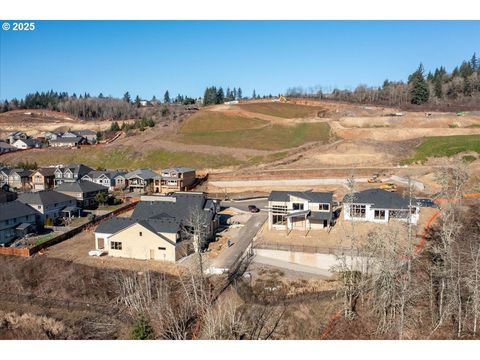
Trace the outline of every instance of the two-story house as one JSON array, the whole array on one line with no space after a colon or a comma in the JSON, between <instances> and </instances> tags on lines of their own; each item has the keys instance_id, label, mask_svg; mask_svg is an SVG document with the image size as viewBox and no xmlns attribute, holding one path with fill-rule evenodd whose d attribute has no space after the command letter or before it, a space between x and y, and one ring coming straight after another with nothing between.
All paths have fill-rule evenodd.
<instances>
[{"instance_id":1,"label":"two-story house","mask_svg":"<svg viewBox=\"0 0 480 360\"><path fill-rule=\"evenodd\" d=\"M78 130L73 133L77 134L80 138L81 137L85 138L88 143L91 144L96 144L97 142L97 132L90 130L86 129L88 130Z\"/></svg>"},{"instance_id":2,"label":"two-story house","mask_svg":"<svg viewBox=\"0 0 480 360\"><path fill-rule=\"evenodd\" d=\"M190 168L186 167L174 167L170 168L162 169L161 176L154 178L154 192L159 193L164 193L180 191L185 191L195 184L196 180L196 174L195 169Z\"/></svg>"},{"instance_id":3,"label":"two-story house","mask_svg":"<svg viewBox=\"0 0 480 360\"><path fill-rule=\"evenodd\" d=\"M0 204L0 244L9 244L18 237L34 231L41 225L41 214L31 207L16 200Z\"/></svg>"},{"instance_id":4,"label":"two-story house","mask_svg":"<svg viewBox=\"0 0 480 360\"><path fill-rule=\"evenodd\" d=\"M332 200L333 194L330 192L317 192L307 191L303 192L297 191L272 191L269 196L267 209L268 213L268 229L287 230L297 229L302 230L321 229L330 227L333 219L332 206Z\"/></svg>"},{"instance_id":5,"label":"two-story house","mask_svg":"<svg viewBox=\"0 0 480 360\"><path fill-rule=\"evenodd\" d=\"M55 184L55 173L56 167L47 167L45 168L41 168L35 171L31 175L31 183L33 191L48 190L53 188Z\"/></svg>"},{"instance_id":6,"label":"two-story house","mask_svg":"<svg viewBox=\"0 0 480 360\"><path fill-rule=\"evenodd\" d=\"M66 182L59 185L55 190L67 195L74 197L77 201L77 206L88 209L93 207L97 205L96 197L98 193L102 193L106 196L108 196L108 188L104 186L92 182L90 181L80 180L77 182Z\"/></svg>"},{"instance_id":7,"label":"two-story house","mask_svg":"<svg viewBox=\"0 0 480 360\"><path fill-rule=\"evenodd\" d=\"M29 137L28 136L25 132L17 131L9 134L7 139L9 144L13 144L16 141L20 139L25 140Z\"/></svg>"},{"instance_id":8,"label":"two-story house","mask_svg":"<svg viewBox=\"0 0 480 360\"><path fill-rule=\"evenodd\" d=\"M45 191L42 191L19 194L18 201L28 205L43 215L42 220L45 221L48 219L55 220L63 216L65 217L80 216L81 209L77 205L77 199L71 196L52 190Z\"/></svg>"},{"instance_id":9,"label":"two-story house","mask_svg":"<svg viewBox=\"0 0 480 360\"><path fill-rule=\"evenodd\" d=\"M116 181L117 177L122 176L126 174L125 172L102 170L94 170L83 176L82 179L83 180L89 181L108 187L110 192L116 189L123 189L123 186L117 187L117 183ZM121 184L121 181L118 183Z\"/></svg>"},{"instance_id":10,"label":"two-story house","mask_svg":"<svg viewBox=\"0 0 480 360\"><path fill-rule=\"evenodd\" d=\"M65 137L61 136L63 137L58 137L55 139L49 140L49 143L50 147L76 147L78 146L86 143L86 139L82 137L78 136L72 137Z\"/></svg>"},{"instance_id":11,"label":"two-story house","mask_svg":"<svg viewBox=\"0 0 480 360\"><path fill-rule=\"evenodd\" d=\"M32 171L24 169L11 169L8 173L8 178L7 183L9 187L18 190L23 190L23 191L31 189L31 177Z\"/></svg>"},{"instance_id":12,"label":"two-story house","mask_svg":"<svg viewBox=\"0 0 480 360\"><path fill-rule=\"evenodd\" d=\"M94 170L86 165L80 164L69 164L71 165L61 166L57 167L55 171L55 187L63 183L70 183L75 182L82 178L85 175Z\"/></svg>"},{"instance_id":13,"label":"two-story house","mask_svg":"<svg viewBox=\"0 0 480 360\"><path fill-rule=\"evenodd\" d=\"M125 174L125 178L128 182L128 188L130 192L143 193L153 192L154 188L154 179L159 177L159 175L151 170L150 169L142 168Z\"/></svg>"},{"instance_id":14,"label":"two-story house","mask_svg":"<svg viewBox=\"0 0 480 360\"><path fill-rule=\"evenodd\" d=\"M378 223L387 223L393 219L409 222L413 224L417 224L419 217L420 209L415 200L410 201L409 199L398 194L381 189L370 189L346 195L343 200L343 208L344 220L349 221L368 221Z\"/></svg>"}]
</instances>

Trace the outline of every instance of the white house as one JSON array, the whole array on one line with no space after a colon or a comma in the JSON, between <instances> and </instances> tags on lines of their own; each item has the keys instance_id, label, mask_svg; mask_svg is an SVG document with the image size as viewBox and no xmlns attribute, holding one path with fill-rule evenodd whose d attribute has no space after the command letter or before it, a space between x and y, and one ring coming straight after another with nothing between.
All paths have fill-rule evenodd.
<instances>
[{"instance_id":1,"label":"white house","mask_svg":"<svg viewBox=\"0 0 480 360\"><path fill-rule=\"evenodd\" d=\"M420 210L415 201L410 202L408 198L403 197L395 193L380 189L370 189L357 192L352 196L348 194L344 197L343 202L344 219L347 221L367 221L379 223L387 223L393 219L409 222L413 224L417 224Z\"/></svg>"},{"instance_id":2,"label":"white house","mask_svg":"<svg viewBox=\"0 0 480 360\"><path fill-rule=\"evenodd\" d=\"M41 147L41 142L37 140L30 138L26 139L19 139L15 141L12 145L18 149L22 149L37 148Z\"/></svg>"},{"instance_id":3,"label":"white house","mask_svg":"<svg viewBox=\"0 0 480 360\"><path fill-rule=\"evenodd\" d=\"M126 174L118 171L100 171L94 170L83 176L82 180L90 181L109 188L109 191L114 191L112 190L117 189L117 185L116 181L117 177L125 175Z\"/></svg>"}]
</instances>

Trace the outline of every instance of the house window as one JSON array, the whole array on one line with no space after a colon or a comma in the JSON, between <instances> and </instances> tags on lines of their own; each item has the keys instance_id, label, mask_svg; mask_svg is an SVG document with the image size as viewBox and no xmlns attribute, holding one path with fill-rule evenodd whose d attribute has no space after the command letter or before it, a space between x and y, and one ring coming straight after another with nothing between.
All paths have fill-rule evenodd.
<instances>
[{"instance_id":1,"label":"house window","mask_svg":"<svg viewBox=\"0 0 480 360\"><path fill-rule=\"evenodd\" d=\"M166 247L158 247L158 250L166 250Z\"/></svg>"},{"instance_id":2,"label":"house window","mask_svg":"<svg viewBox=\"0 0 480 360\"><path fill-rule=\"evenodd\" d=\"M278 214L273 214L273 216L272 220L274 225L285 225L285 219L284 215Z\"/></svg>"},{"instance_id":3,"label":"house window","mask_svg":"<svg viewBox=\"0 0 480 360\"><path fill-rule=\"evenodd\" d=\"M374 213L374 219L383 220L385 219L385 210L375 210Z\"/></svg>"},{"instance_id":4,"label":"house window","mask_svg":"<svg viewBox=\"0 0 480 360\"><path fill-rule=\"evenodd\" d=\"M293 203L293 210L304 210L304 204L302 203Z\"/></svg>"},{"instance_id":5,"label":"house window","mask_svg":"<svg viewBox=\"0 0 480 360\"><path fill-rule=\"evenodd\" d=\"M319 210L322 211L329 211L330 209L330 204L320 204L319 206Z\"/></svg>"},{"instance_id":6,"label":"house window","mask_svg":"<svg viewBox=\"0 0 480 360\"><path fill-rule=\"evenodd\" d=\"M139 232L139 236L142 236L143 235L142 232Z\"/></svg>"},{"instance_id":7,"label":"house window","mask_svg":"<svg viewBox=\"0 0 480 360\"><path fill-rule=\"evenodd\" d=\"M407 210L390 210L389 214L389 218L403 219L407 219L409 216L409 211Z\"/></svg>"},{"instance_id":8,"label":"house window","mask_svg":"<svg viewBox=\"0 0 480 360\"><path fill-rule=\"evenodd\" d=\"M111 244L111 249L116 250L122 250L122 242L112 241Z\"/></svg>"},{"instance_id":9,"label":"house window","mask_svg":"<svg viewBox=\"0 0 480 360\"><path fill-rule=\"evenodd\" d=\"M366 205L359 205L353 204L352 207L351 216L357 218L365 218L366 216Z\"/></svg>"}]
</instances>

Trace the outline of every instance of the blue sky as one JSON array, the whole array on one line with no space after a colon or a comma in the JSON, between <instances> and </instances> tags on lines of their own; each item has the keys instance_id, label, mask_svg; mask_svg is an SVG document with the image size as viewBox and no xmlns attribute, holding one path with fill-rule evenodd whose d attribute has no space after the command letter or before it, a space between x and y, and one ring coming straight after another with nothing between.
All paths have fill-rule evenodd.
<instances>
[{"instance_id":1,"label":"blue sky","mask_svg":"<svg viewBox=\"0 0 480 360\"><path fill-rule=\"evenodd\" d=\"M352 88L359 84L380 85L384 79L403 80L422 62L427 70L443 65L449 70L480 50L480 21L225 21L36 21L36 30L32 32L0 31L0 99L22 97L27 93L52 89L60 91L121 96L127 90L134 96L150 99L154 95L162 99L166 88L174 96L178 93L201 97L206 86L241 87L245 95L251 95L254 88L261 94L278 94L293 86L314 86Z\"/></svg>"}]
</instances>

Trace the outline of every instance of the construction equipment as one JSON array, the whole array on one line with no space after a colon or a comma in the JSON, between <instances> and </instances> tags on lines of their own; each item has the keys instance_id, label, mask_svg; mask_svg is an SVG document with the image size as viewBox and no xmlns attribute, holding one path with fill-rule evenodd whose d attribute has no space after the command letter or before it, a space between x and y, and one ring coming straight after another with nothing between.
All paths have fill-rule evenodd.
<instances>
[{"instance_id":1,"label":"construction equipment","mask_svg":"<svg viewBox=\"0 0 480 360\"><path fill-rule=\"evenodd\" d=\"M386 183L384 184L383 184L379 187L380 189L392 192L396 192L397 190L397 186L393 183Z\"/></svg>"},{"instance_id":2,"label":"construction equipment","mask_svg":"<svg viewBox=\"0 0 480 360\"><path fill-rule=\"evenodd\" d=\"M288 100L287 100L285 96L281 95L277 98L272 99L272 102L276 102L287 103Z\"/></svg>"},{"instance_id":3,"label":"construction equipment","mask_svg":"<svg viewBox=\"0 0 480 360\"><path fill-rule=\"evenodd\" d=\"M375 175L374 173L372 177L368 179L368 183L382 183L382 180L378 177L380 177L380 174L376 173Z\"/></svg>"}]
</instances>

